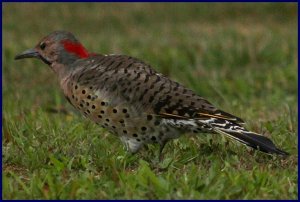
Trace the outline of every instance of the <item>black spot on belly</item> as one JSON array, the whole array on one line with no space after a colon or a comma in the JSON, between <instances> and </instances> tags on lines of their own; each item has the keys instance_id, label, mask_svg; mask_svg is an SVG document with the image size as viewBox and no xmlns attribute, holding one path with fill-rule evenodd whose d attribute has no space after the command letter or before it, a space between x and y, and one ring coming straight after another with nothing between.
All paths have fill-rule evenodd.
<instances>
[{"instance_id":1,"label":"black spot on belly","mask_svg":"<svg viewBox=\"0 0 300 202\"><path fill-rule=\"evenodd\" d=\"M159 119L158 121L157 119L154 123L155 126L158 126L160 123Z\"/></svg>"},{"instance_id":2,"label":"black spot on belly","mask_svg":"<svg viewBox=\"0 0 300 202\"><path fill-rule=\"evenodd\" d=\"M152 115L147 115L147 120L150 120L148 121L152 120L153 116L152 118Z\"/></svg>"}]
</instances>

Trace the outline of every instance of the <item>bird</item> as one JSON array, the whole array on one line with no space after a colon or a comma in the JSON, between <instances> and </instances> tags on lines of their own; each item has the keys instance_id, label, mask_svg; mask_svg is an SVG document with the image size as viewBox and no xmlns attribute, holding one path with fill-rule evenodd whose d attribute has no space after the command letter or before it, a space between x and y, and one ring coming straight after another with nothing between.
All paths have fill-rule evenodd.
<instances>
[{"instance_id":1,"label":"bird","mask_svg":"<svg viewBox=\"0 0 300 202\"><path fill-rule=\"evenodd\" d=\"M112 134L120 138L127 151L133 154L138 152L142 147L148 144L158 144L160 159L166 143L187 133L212 133L231 138L247 146L265 153L286 156L290 154L276 147L272 140L261 134L248 130L244 127L245 123L242 119L218 108L204 98L198 95L192 90L158 72L146 62L131 56L123 55L90 53L71 32L58 30L51 33L40 40L34 48L25 51L15 56L15 60L27 58L37 58L49 66L57 76L62 91L68 102L84 116L107 130Z\"/></svg>"}]
</instances>

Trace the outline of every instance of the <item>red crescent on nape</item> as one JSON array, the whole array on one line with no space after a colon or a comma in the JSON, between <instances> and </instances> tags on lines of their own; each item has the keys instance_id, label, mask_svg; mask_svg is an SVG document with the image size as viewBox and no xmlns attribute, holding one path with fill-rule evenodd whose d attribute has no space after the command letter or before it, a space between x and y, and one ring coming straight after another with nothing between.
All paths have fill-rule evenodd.
<instances>
[{"instance_id":1,"label":"red crescent on nape","mask_svg":"<svg viewBox=\"0 0 300 202\"><path fill-rule=\"evenodd\" d=\"M63 44L64 48L67 52L72 53L76 55L81 58L85 58L89 57L89 54L85 48L79 43L75 43L69 40L63 40L61 43Z\"/></svg>"}]
</instances>

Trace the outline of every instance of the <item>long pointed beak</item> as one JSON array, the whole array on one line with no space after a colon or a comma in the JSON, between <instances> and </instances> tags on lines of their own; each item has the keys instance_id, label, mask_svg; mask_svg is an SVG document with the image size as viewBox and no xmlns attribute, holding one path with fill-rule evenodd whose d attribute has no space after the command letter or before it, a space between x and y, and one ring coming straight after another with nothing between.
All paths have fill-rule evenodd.
<instances>
[{"instance_id":1,"label":"long pointed beak","mask_svg":"<svg viewBox=\"0 0 300 202\"><path fill-rule=\"evenodd\" d=\"M33 48L34 49L29 49L17 55L16 55L14 59L16 60L26 58L39 58L39 53Z\"/></svg>"}]
</instances>

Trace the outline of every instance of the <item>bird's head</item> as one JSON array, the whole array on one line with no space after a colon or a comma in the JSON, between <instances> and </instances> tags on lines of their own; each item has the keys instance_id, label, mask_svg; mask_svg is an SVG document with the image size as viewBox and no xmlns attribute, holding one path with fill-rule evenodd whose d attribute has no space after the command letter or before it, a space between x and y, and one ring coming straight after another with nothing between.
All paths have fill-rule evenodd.
<instances>
[{"instance_id":1,"label":"bird's head","mask_svg":"<svg viewBox=\"0 0 300 202\"><path fill-rule=\"evenodd\" d=\"M26 58L37 58L41 60L45 63L51 66L56 65L54 64L62 65L66 66L71 64L77 60L89 57L89 53L87 51L75 37L72 33L65 31L55 31L42 39L34 48L25 51L19 54L15 58L16 60Z\"/></svg>"}]
</instances>

